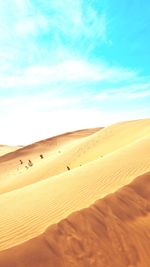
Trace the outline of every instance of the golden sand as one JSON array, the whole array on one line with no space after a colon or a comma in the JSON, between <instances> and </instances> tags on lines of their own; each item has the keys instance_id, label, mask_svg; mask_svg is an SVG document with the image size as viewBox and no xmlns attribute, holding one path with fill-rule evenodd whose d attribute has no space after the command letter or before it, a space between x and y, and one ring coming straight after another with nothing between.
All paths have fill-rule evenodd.
<instances>
[{"instance_id":1,"label":"golden sand","mask_svg":"<svg viewBox=\"0 0 150 267\"><path fill-rule=\"evenodd\" d=\"M59 267L84 266L96 267L107 266L121 267L127 266L150 267L150 261L147 245L150 240L150 204L149 191L150 175L142 174L150 172L150 119L119 123L102 129L80 131L45 140L23 148L0 157L0 212L1 216L0 225L0 266L4 267L27 266L46 266ZM29 158L34 165L29 168L28 163ZM23 165L18 161L22 159ZM143 175L133 181L139 175ZM30 254L34 255L33 259Z\"/></svg>"}]
</instances>

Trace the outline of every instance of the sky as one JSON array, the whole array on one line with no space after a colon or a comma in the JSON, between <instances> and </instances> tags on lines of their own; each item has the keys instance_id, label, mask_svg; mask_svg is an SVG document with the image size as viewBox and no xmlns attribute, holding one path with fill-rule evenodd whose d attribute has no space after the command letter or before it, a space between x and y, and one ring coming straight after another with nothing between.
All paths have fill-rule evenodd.
<instances>
[{"instance_id":1,"label":"sky","mask_svg":"<svg viewBox=\"0 0 150 267\"><path fill-rule=\"evenodd\" d=\"M109 125L120 121L146 118L150 117L150 36L149 32L150 26L150 1L145 0L50 0L6 0L0 2L0 144L19 145L24 145L62 133L74 130Z\"/></svg>"}]
</instances>

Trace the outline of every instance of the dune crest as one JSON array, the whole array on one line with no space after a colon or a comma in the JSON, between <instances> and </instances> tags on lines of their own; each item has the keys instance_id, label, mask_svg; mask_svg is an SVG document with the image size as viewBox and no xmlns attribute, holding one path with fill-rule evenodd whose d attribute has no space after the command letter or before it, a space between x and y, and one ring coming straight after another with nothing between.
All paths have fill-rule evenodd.
<instances>
[{"instance_id":1,"label":"dune crest","mask_svg":"<svg viewBox=\"0 0 150 267\"><path fill-rule=\"evenodd\" d=\"M150 267L150 261L149 251L150 233L150 172L138 177L130 184L124 187L118 191L98 201L90 207L74 213L57 224L51 226L41 235L23 244L7 250L0 252L0 266L7 267L23 267L28 266L32 267L36 266L53 267L101 267Z\"/></svg>"},{"instance_id":2,"label":"dune crest","mask_svg":"<svg viewBox=\"0 0 150 267\"><path fill-rule=\"evenodd\" d=\"M82 166L98 159L104 159L112 153L114 153L121 149L123 149L127 146L144 139L150 138L150 119L142 120L132 121L115 124L103 129L98 130L97 128L92 130L92 134L88 134L84 131L79 131L72 134L71 133L42 141L26 147L20 150L15 153L11 153L5 157L0 157L1 169L2 171L0 175L0 193L6 192L40 181L66 172L68 166L72 170ZM28 158L32 160L34 164L33 168L26 170L25 165L19 165L20 156L27 165ZM81 133L82 138L78 138L71 142L67 140L70 140L70 136L80 136ZM45 153L45 160L41 162L39 155Z\"/></svg>"},{"instance_id":3,"label":"dune crest","mask_svg":"<svg viewBox=\"0 0 150 267\"><path fill-rule=\"evenodd\" d=\"M4 155L0 156L0 166L1 170L0 175L0 193L8 192L7 183L9 183L9 189L11 186L11 190L33 183L36 181L42 180L50 176L49 170L49 166L54 157L58 163L57 157L58 158L60 154L64 154L64 151L73 146L75 146L83 139L93 134L103 128L92 128L90 129L79 130L74 132L70 132L43 140L30 145L24 147L15 151L13 151ZM30 159L33 163L34 168L28 168L28 163ZM44 161L41 161L40 155L44 155ZM22 185L20 185L20 181L22 181ZM3 187L3 182L6 183ZM22 162L22 164L19 163ZM18 183L19 180L19 185Z\"/></svg>"},{"instance_id":4,"label":"dune crest","mask_svg":"<svg viewBox=\"0 0 150 267\"><path fill-rule=\"evenodd\" d=\"M0 157L5 155L11 152L13 152L18 150L23 147L19 146L14 146L0 145Z\"/></svg>"}]
</instances>

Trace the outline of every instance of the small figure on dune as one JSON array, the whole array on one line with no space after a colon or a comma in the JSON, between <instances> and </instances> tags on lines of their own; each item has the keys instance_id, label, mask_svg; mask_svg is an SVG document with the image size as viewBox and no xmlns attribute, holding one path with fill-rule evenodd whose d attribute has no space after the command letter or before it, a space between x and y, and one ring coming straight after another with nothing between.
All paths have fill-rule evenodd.
<instances>
[{"instance_id":1,"label":"small figure on dune","mask_svg":"<svg viewBox=\"0 0 150 267\"><path fill-rule=\"evenodd\" d=\"M33 162L32 164L31 160L28 160L28 164L30 167L33 166Z\"/></svg>"},{"instance_id":2,"label":"small figure on dune","mask_svg":"<svg viewBox=\"0 0 150 267\"><path fill-rule=\"evenodd\" d=\"M67 166L67 169L70 170L70 168L71 167Z\"/></svg>"},{"instance_id":3,"label":"small figure on dune","mask_svg":"<svg viewBox=\"0 0 150 267\"><path fill-rule=\"evenodd\" d=\"M23 164L23 162L24 161L20 160L20 164Z\"/></svg>"},{"instance_id":4,"label":"small figure on dune","mask_svg":"<svg viewBox=\"0 0 150 267\"><path fill-rule=\"evenodd\" d=\"M40 157L42 160L44 158L43 154L41 154Z\"/></svg>"}]
</instances>

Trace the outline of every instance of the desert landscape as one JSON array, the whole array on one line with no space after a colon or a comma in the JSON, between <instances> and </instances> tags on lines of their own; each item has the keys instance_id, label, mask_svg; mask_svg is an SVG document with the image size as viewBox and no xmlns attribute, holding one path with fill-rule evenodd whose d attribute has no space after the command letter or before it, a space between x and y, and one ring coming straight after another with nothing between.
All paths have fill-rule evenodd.
<instances>
[{"instance_id":1,"label":"desert landscape","mask_svg":"<svg viewBox=\"0 0 150 267\"><path fill-rule=\"evenodd\" d=\"M150 119L140 119L117 123L106 127L94 128L70 132L37 142L27 146L19 147L0 146L0 267L150 267L150 255L149 251L150 241Z\"/></svg>"},{"instance_id":2,"label":"desert landscape","mask_svg":"<svg viewBox=\"0 0 150 267\"><path fill-rule=\"evenodd\" d=\"M0 267L150 267L150 120L150 29L150 1L108 0L3 0L0 3Z\"/></svg>"}]
</instances>

